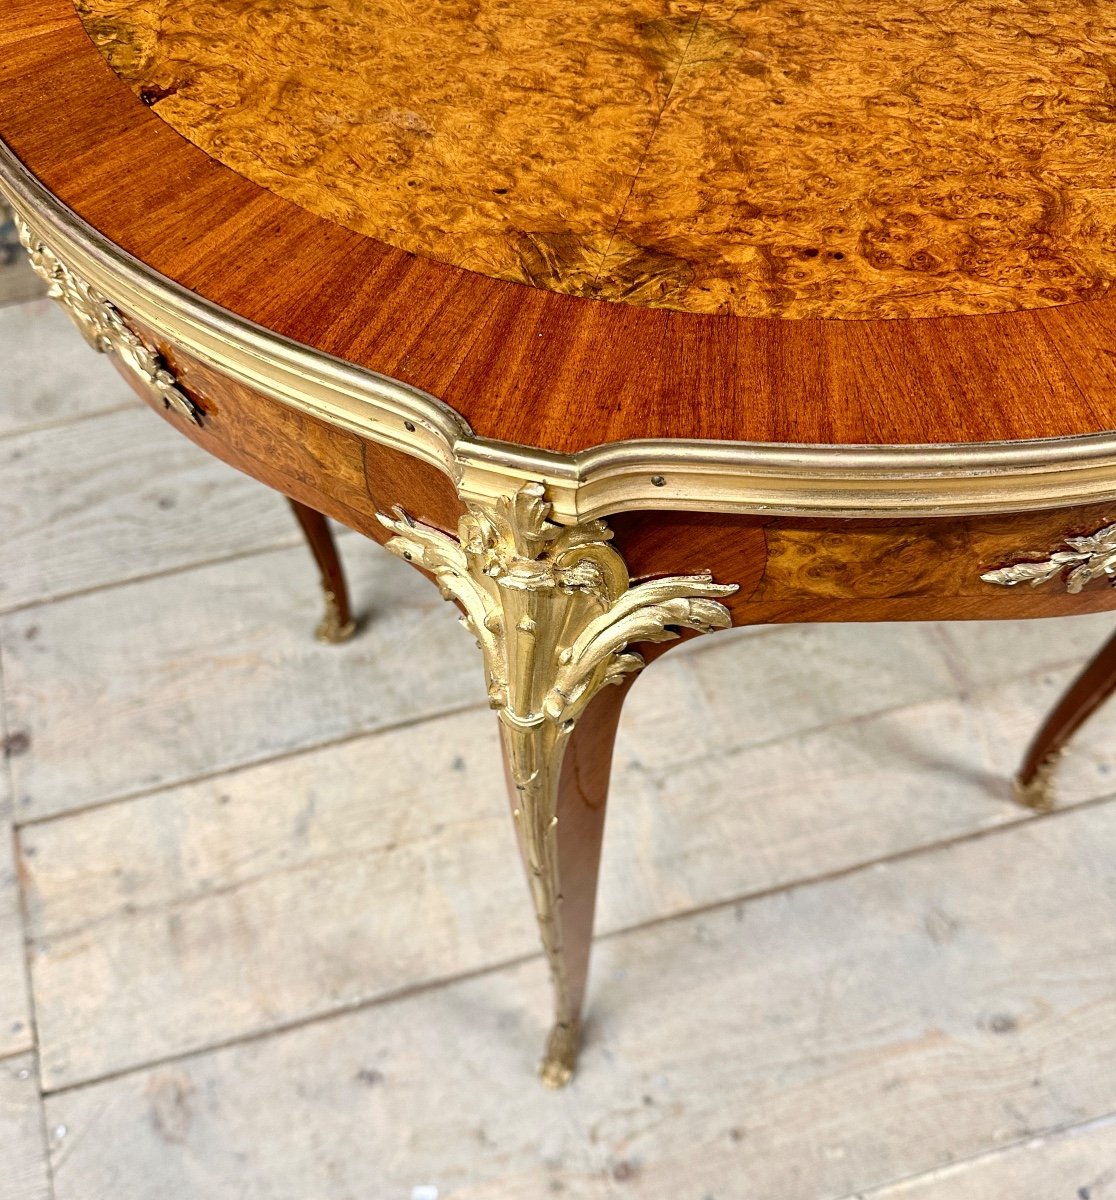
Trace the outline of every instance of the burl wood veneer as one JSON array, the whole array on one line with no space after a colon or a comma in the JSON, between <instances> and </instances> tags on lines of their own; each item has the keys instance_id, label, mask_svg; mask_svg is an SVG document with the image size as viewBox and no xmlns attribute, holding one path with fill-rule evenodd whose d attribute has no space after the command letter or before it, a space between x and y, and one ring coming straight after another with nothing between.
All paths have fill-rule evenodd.
<instances>
[{"instance_id":1,"label":"burl wood veneer","mask_svg":"<svg viewBox=\"0 0 1116 1200\"><path fill-rule=\"evenodd\" d=\"M941 209L941 220L969 246L961 226L1002 229L978 244L993 277L1018 283L1013 311L902 320L777 320L595 302L454 267L426 253L419 257L316 214L238 173L272 163L266 154L231 170L178 134L160 116L179 94L140 101L95 48L69 0L7 0L0 22L0 125L6 145L50 191L117 246L202 297L287 337L426 390L459 411L477 434L566 453L626 438L696 438L831 445L965 444L1099 433L1116 428L1116 360L1106 352L1116 328L1116 301L1106 296L1068 304L1040 296L1012 265L1043 257L1051 244L1094 281L1105 275L1081 264L1104 249L1106 226L1097 206L1112 123L1098 40L1113 27L1103 8L1063 7L1065 58L1081 66L1057 74L1059 91L1046 108L1077 113L1043 135L1039 171L1003 158L1003 130L1040 119L1023 102L1047 58L1028 53L1032 28L1052 30L1042 45L1057 45L1056 19L1034 0L1012 7L1005 24L974 3L949 10L1005 69L987 74L966 102L996 127L974 155L949 168L968 200L958 218ZM798 267L824 291L862 270L888 283L887 302L899 302L915 283L920 295L938 295L937 272L871 267L843 249L804 238ZM784 36L803 37L815 11L857 87L882 55L847 55L840 49L863 21L872 37L884 37L868 19L807 5ZM300 8L283 0L246 4L229 2L223 27L206 34L219 45L246 21L265 45ZM469 80L439 60L403 82L368 66L349 74L374 78L376 95L430 95L434 79L453 77L446 97L463 104ZM1050 185L1033 229L1022 217L987 223L980 213L997 214L1004 161L1016 187ZM881 210L841 221L860 243L883 221L894 233L921 211L882 187L871 186ZM890 26L895 53L920 54L927 38L949 41L944 15L929 14ZM209 108L199 100L192 109L199 124L235 122L242 100L233 84L252 63L243 58L224 71L230 85ZM722 215L706 239L726 245L775 246L734 211ZM738 126L734 142L711 133L717 153L748 162L766 145ZM567 205L557 191L543 204L550 224L572 230L589 200ZM833 160L865 145L838 125L815 135ZM649 100L659 130L686 93L677 86ZM384 196L394 172L389 154L372 163L370 194ZM704 208L707 191L695 175L671 203ZM208 50L175 60L183 81L205 74ZM626 215L665 203L665 183L652 194L634 190ZM1065 156L1078 140L1096 146L1099 157L1075 170ZM545 157L558 153L551 124L543 124L531 150ZM1093 105L1066 90L1096 69ZM291 71L320 52L308 42L287 53ZM949 255L911 233L911 256L923 248L948 265ZM212 9L193 0L175 10L183 23ZM127 72L140 63L143 37L133 53L117 46ZM510 188L485 211L506 213L516 201ZM300 153L315 157L313 129L299 133ZM561 59L552 41L527 61ZM756 53L772 70L780 56L756 42ZM588 194L602 196L600 178L585 170ZM159 10L143 3L127 7L141 21ZM354 31L341 26L329 45L343 48ZM546 34L548 23L522 18L523 29ZM323 92L324 121L342 112ZM641 42L627 38L622 51L630 63ZM607 105L599 119L610 128L620 115ZM415 28L440 27L435 8ZM652 16L661 23L677 12L664 4ZM395 10L376 6L390 30ZM477 208L457 187L461 210ZM574 122L587 146L589 121ZM826 88L827 103L837 104L840 89ZM570 16L570 38L586 29ZM737 180L717 197L740 194ZM1088 239L1066 242L1070 227ZM299 178L285 167L284 186ZM642 232L627 240L653 244Z\"/></svg>"},{"instance_id":2,"label":"burl wood veneer","mask_svg":"<svg viewBox=\"0 0 1116 1200\"><path fill-rule=\"evenodd\" d=\"M1003 6L898 0L861 7L823 0L804 5L582 0L504 2L316 0L262 4L231 0L76 0L89 34L114 69L159 116L218 161L314 213L403 249L488 275L565 293L696 312L796 318L887 318L989 313L1051 306L1105 295L1116 275L1115 201L1111 186L1116 128L1108 119L1116 24L1102 7L1046 2Z\"/></svg>"}]
</instances>

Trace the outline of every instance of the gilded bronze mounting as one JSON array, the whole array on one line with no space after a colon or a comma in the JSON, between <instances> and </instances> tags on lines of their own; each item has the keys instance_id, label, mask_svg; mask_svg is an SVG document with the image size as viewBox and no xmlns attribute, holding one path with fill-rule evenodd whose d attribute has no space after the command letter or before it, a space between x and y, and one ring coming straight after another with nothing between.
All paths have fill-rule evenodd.
<instances>
[{"instance_id":1,"label":"gilded bronze mounting","mask_svg":"<svg viewBox=\"0 0 1116 1200\"><path fill-rule=\"evenodd\" d=\"M1058 750L1049 755L1039 764L1030 780L1025 782L1017 776L1012 783L1012 794L1017 803L1036 812L1044 813L1053 811L1055 804L1053 789L1053 779L1063 752Z\"/></svg>"},{"instance_id":2,"label":"gilded bronze mounting","mask_svg":"<svg viewBox=\"0 0 1116 1200\"><path fill-rule=\"evenodd\" d=\"M703 633L730 626L731 614L719 600L738 590L735 585L716 584L708 574L663 578L632 585L622 557L609 543L612 533L600 519L569 527L551 523L542 484L530 483L488 505L471 501L459 524L458 539L414 521L401 511L379 518L394 534L387 548L433 574L446 598L456 601L483 654L491 706L497 711L511 778L518 796L514 811L542 941L549 965L555 996L555 1022L540 1070L544 1083L559 1088L571 1078L579 1043L579 1015L572 1002L563 959L556 803L563 755L576 722L594 696L605 687L644 667L644 658L628 649L630 643L671 641L685 628Z\"/></svg>"},{"instance_id":3,"label":"gilded bronze mounting","mask_svg":"<svg viewBox=\"0 0 1116 1200\"><path fill-rule=\"evenodd\" d=\"M1086 583L1106 575L1112 583L1116 581L1116 525L1112 523L1091 535L1064 538L1064 544L1071 549L1057 551L1045 558L1026 560L982 574L981 579L986 582L1009 587L1024 583L1037 586L1063 575L1066 591L1073 594L1080 593Z\"/></svg>"},{"instance_id":4,"label":"gilded bronze mounting","mask_svg":"<svg viewBox=\"0 0 1116 1200\"><path fill-rule=\"evenodd\" d=\"M33 233L29 226L17 215L15 219L21 243L27 250L31 266L47 285L47 295L62 306L90 346L101 353L114 354L118 360L149 394L161 401L165 408L197 425L202 425L202 411L182 389L163 357L144 343L125 323L118 309L79 275L59 259L52 249Z\"/></svg>"},{"instance_id":5,"label":"gilded bronze mounting","mask_svg":"<svg viewBox=\"0 0 1116 1200\"><path fill-rule=\"evenodd\" d=\"M328 588L323 588L324 612L322 619L314 631L316 640L325 644L340 644L350 639L357 627L354 619L342 623L340 603L336 594Z\"/></svg>"},{"instance_id":6,"label":"gilded bronze mounting","mask_svg":"<svg viewBox=\"0 0 1116 1200\"><path fill-rule=\"evenodd\" d=\"M134 318L166 334L176 347L227 377L287 405L430 464L451 478L466 498L486 502L531 480L543 481L556 520L572 525L621 511L679 509L785 515L858 517L947 516L1037 510L1116 499L1116 435L1109 433L1017 442L961 445L805 445L662 439L605 443L569 455L477 437L460 415L432 396L400 382L327 356L261 329L158 274L111 243L62 204L0 142L0 188L19 217L52 247L51 255Z\"/></svg>"}]
</instances>

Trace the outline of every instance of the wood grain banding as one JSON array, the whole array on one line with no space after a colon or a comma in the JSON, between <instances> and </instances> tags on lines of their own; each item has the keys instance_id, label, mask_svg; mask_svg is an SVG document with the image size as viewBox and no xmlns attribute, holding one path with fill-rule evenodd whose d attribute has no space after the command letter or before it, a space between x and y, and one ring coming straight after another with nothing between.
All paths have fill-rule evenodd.
<instances>
[{"instance_id":1,"label":"wood grain banding","mask_svg":"<svg viewBox=\"0 0 1116 1200\"><path fill-rule=\"evenodd\" d=\"M182 139L127 89L93 48L68 0L11 0L0 19L0 137L50 190L114 243L171 279L237 314L304 344L423 388L458 410L478 435L561 452L629 438L712 438L746 442L839 445L959 444L1072 436L1116 429L1116 365L1106 352L1115 316L1109 299L999 315L879 321L784 321L687 313L589 301L501 281L407 254L324 220L242 179Z\"/></svg>"},{"instance_id":2,"label":"wood grain banding","mask_svg":"<svg viewBox=\"0 0 1116 1200\"><path fill-rule=\"evenodd\" d=\"M803 621L956 620L1062 615L1116 609L1116 589L1099 580L1072 596L1055 580L1041 588L995 588L979 579L985 570L1057 550L1066 536L1087 533L1116 521L1116 503L1065 509L976 517L878 520L788 518L650 510L615 514L608 522L634 579L711 571L717 581L739 584L739 592L726 600L736 625ZM453 534L463 507L448 477L404 454L332 426L228 380L165 342L159 349L205 414L200 428L144 398L187 437L231 465L381 542L389 535L375 515L401 506L415 519ZM657 657L670 643L642 647L647 658Z\"/></svg>"}]
</instances>

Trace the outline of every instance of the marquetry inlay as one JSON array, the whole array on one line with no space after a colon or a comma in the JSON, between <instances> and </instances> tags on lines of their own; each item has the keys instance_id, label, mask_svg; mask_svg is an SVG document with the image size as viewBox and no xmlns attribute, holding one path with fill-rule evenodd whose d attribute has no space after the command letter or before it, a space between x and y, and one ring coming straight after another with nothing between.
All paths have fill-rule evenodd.
<instances>
[{"instance_id":1,"label":"marquetry inlay","mask_svg":"<svg viewBox=\"0 0 1116 1200\"><path fill-rule=\"evenodd\" d=\"M1031 0L991 7L975 0L889 0L861 6L827 0L739 5L691 0L433 0L367 4L362 0L77 0L86 27L114 69L159 116L224 164L308 210L401 248L489 275L561 292L635 304L754 316L856 318L975 314L1059 305L1101 295L1116 277L1112 61L1116 61L1116 23L1104 6Z\"/></svg>"}]
</instances>

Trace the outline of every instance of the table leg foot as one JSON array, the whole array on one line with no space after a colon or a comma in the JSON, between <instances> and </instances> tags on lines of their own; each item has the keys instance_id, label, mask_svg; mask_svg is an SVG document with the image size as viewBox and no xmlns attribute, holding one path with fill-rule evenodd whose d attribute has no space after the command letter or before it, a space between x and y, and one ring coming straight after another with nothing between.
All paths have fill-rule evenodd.
<instances>
[{"instance_id":1,"label":"table leg foot","mask_svg":"<svg viewBox=\"0 0 1116 1200\"><path fill-rule=\"evenodd\" d=\"M539 1066L539 1075L544 1085L555 1091L567 1085L573 1076L581 1040L581 1029L579 1021L555 1023L549 1036L544 1056Z\"/></svg>"},{"instance_id":2,"label":"table leg foot","mask_svg":"<svg viewBox=\"0 0 1116 1200\"><path fill-rule=\"evenodd\" d=\"M328 644L338 644L348 640L356 630L356 623L352 617L347 585L335 542L326 517L312 508L290 498L289 503L303 533L321 576L324 605L324 614L315 631L316 640Z\"/></svg>"},{"instance_id":3,"label":"table leg foot","mask_svg":"<svg viewBox=\"0 0 1116 1200\"><path fill-rule=\"evenodd\" d=\"M1012 797L1019 805L1037 812L1048 812L1054 809L1053 776L1061 753L1055 752L1039 762L1029 777L1019 774L1012 781Z\"/></svg>"},{"instance_id":4,"label":"table leg foot","mask_svg":"<svg viewBox=\"0 0 1116 1200\"><path fill-rule=\"evenodd\" d=\"M595 905L613 748L628 680L595 696L573 728L550 725L524 729L501 713L502 746L514 823L553 992L554 1022L538 1073L546 1087L563 1087L573 1075L581 1039L581 1014L587 985Z\"/></svg>"},{"instance_id":5,"label":"table leg foot","mask_svg":"<svg viewBox=\"0 0 1116 1200\"><path fill-rule=\"evenodd\" d=\"M1052 779L1057 763L1071 738L1085 722L1116 690L1116 635L1108 640L1068 687L1046 718L1029 746L1014 783L1014 797L1023 806L1039 811L1050 811L1054 806Z\"/></svg>"},{"instance_id":6,"label":"table leg foot","mask_svg":"<svg viewBox=\"0 0 1116 1200\"><path fill-rule=\"evenodd\" d=\"M325 608L323 617L315 629L315 640L325 644L340 644L350 639L355 631L357 625L353 619L345 619L346 614L338 597L330 589L323 588L323 596Z\"/></svg>"}]
</instances>

